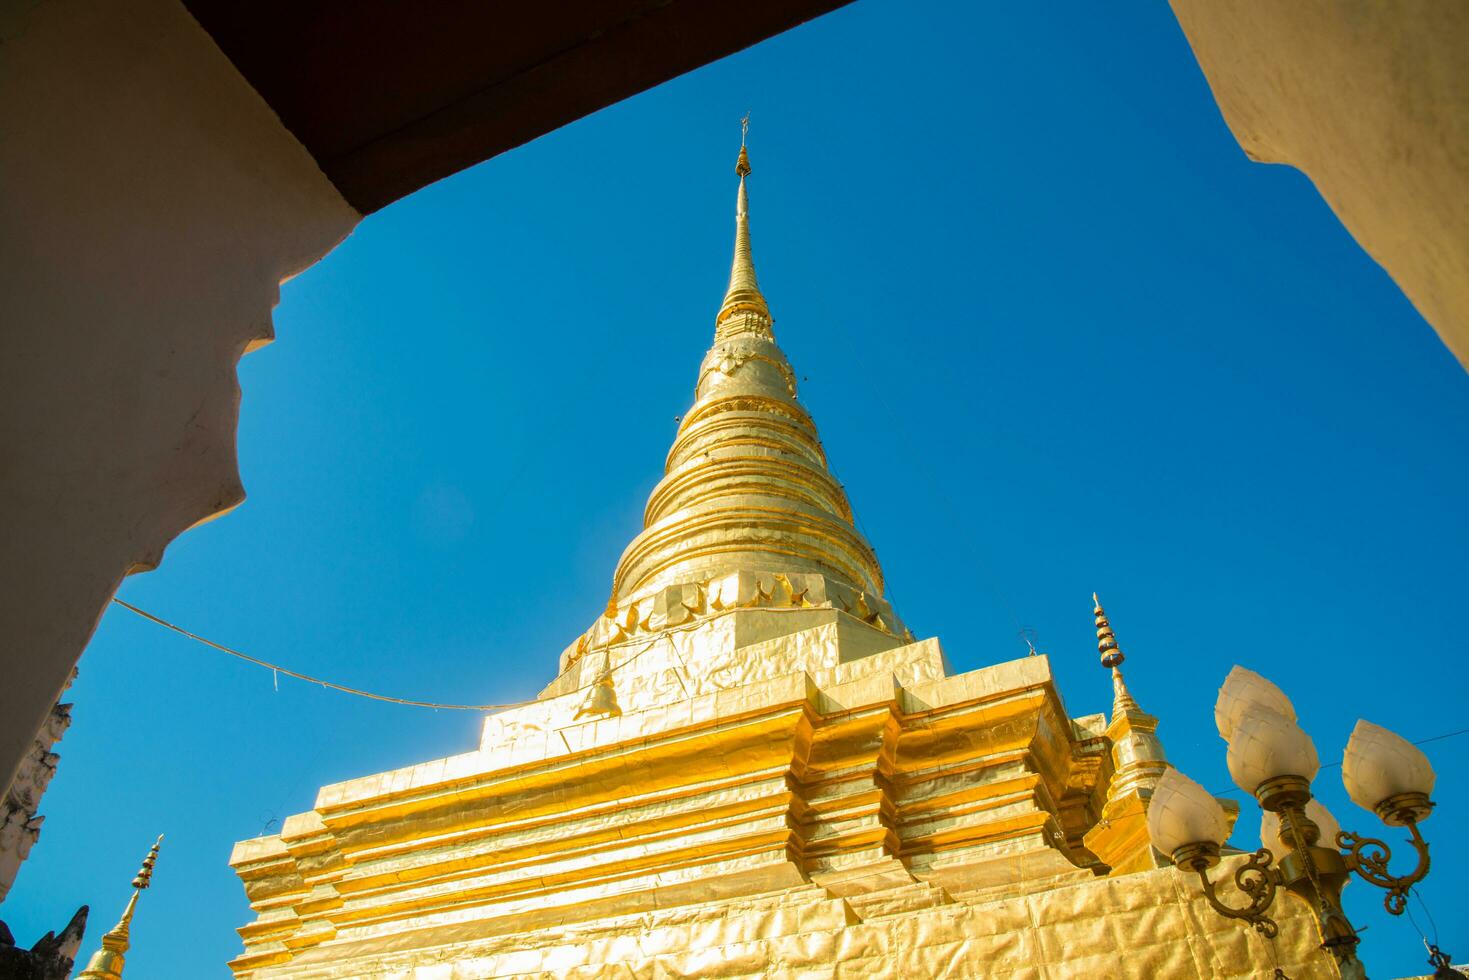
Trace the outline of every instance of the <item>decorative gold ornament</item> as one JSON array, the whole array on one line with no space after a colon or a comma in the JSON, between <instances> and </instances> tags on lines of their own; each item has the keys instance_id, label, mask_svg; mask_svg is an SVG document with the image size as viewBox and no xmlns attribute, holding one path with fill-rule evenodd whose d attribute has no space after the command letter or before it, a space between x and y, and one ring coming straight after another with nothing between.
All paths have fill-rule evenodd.
<instances>
[{"instance_id":1,"label":"decorative gold ornament","mask_svg":"<svg viewBox=\"0 0 1469 980\"><path fill-rule=\"evenodd\" d=\"M617 702L614 684L610 670L604 670L596 682L589 688L586 699L574 718L579 719L587 717L607 717L621 715L621 710Z\"/></svg>"},{"instance_id":2,"label":"decorative gold ornament","mask_svg":"<svg viewBox=\"0 0 1469 980\"><path fill-rule=\"evenodd\" d=\"M130 927L140 894L145 889L149 887L163 838L161 834L146 856L138 873L132 881L133 892L118 923L103 936L100 949L94 953L85 969L77 976L76 980L121 980L126 954L130 946Z\"/></svg>"},{"instance_id":3,"label":"decorative gold ornament","mask_svg":"<svg viewBox=\"0 0 1469 980\"><path fill-rule=\"evenodd\" d=\"M1103 666L1110 670L1114 695L1107 735L1112 741L1111 753L1114 770L1100 822L1085 837L1086 846L1116 873L1129 873L1144 868L1165 866L1167 860L1152 849L1147 826L1149 806L1154 786L1170 768L1160 739L1155 735L1159 719L1143 711L1128 689L1120 667L1124 657L1098 597L1092 593L1099 651Z\"/></svg>"}]
</instances>

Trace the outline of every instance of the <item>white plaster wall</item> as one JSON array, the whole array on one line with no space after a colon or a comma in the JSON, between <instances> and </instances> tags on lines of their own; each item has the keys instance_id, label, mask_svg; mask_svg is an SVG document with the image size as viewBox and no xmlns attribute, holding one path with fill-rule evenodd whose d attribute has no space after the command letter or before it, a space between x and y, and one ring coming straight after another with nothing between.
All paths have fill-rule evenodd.
<instances>
[{"instance_id":1,"label":"white plaster wall","mask_svg":"<svg viewBox=\"0 0 1469 980\"><path fill-rule=\"evenodd\" d=\"M1469 2L1448 0L1171 0L1173 9L1206 76L1225 119L1244 151L1256 161L1292 164L1308 175L1350 233L1387 271L1460 361L1469 368Z\"/></svg>"},{"instance_id":2,"label":"white plaster wall","mask_svg":"<svg viewBox=\"0 0 1469 980\"><path fill-rule=\"evenodd\" d=\"M347 235L360 217L176 0L0 0L0 481L0 787L7 785L124 575L156 566L175 535L238 504L244 495L236 464L237 360L269 339L279 283L311 265Z\"/></svg>"}]
</instances>

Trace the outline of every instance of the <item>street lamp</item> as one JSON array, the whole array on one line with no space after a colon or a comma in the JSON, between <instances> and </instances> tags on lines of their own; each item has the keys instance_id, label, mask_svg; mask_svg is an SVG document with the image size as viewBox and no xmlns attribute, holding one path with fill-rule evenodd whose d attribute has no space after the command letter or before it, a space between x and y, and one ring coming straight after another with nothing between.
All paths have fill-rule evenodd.
<instances>
[{"instance_id":1,"label":"street lamp","mask_svg":"<svg viewBox=\"0 0 1469 980\"><path fill-rule=\"evenodd\" d=\"M1344 977L1366 978L1355 952L1359 938L1340 905L1341 891L1353 874L1388 892L1383 901L1389 914L1403 914L1410 889L1429 872L1429 852L1417 826L1430 815L1435 774L1425 754L1398 735L1361 719L1353 731L1343 757L1343 780L1350 798L1389 825L1407 827L1418 858L1414 871L1397 877L1388 872L1391 850L1383 841L1342 831L1325 807L1311 797L1311 782L1321 767L1311 738L1297 723L1293 705L1280 689L1260 675L1236 665L1221 688L1215 710L1216 725L1228 744L1227 761L1232 780L1262 807L1262 846L1234 871L1234 882L1248 901L1243 907L1230 906L1219 898L1207 872L1218 864L1229 826L1221 804L1199 784L1170 768L1155 786L1148 813L1148 829L1154 846L1180 867L1198 873L1207 902L1222 915L1246 921L1265 938L1274 938L1278 927L1268 913L1280 887L1308 905L1315 915L1324 947L1334 956ZM1439 977L1461 977L1447 969L1447 958L1433 950Z\"/></svg>"}]
</instances>

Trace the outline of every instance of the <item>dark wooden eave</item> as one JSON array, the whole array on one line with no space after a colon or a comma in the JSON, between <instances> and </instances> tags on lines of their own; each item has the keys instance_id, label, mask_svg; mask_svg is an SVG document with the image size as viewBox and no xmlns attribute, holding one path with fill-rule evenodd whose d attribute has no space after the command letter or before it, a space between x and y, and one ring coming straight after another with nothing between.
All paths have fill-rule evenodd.
<instances>
[{"instance_id":1,"label":"dark wooden eave","mask_svg":"<svg viewBox=\"0 0 1469 980\"><path fill-rule=\"evenodd\" d=\"M847 0L546 0L536 3L483 0L293 0L184 0L187 8L312 155L349 203L368 214L434 181L524 143L576 119L845 4Z\"/></svg>"}]
</instances>

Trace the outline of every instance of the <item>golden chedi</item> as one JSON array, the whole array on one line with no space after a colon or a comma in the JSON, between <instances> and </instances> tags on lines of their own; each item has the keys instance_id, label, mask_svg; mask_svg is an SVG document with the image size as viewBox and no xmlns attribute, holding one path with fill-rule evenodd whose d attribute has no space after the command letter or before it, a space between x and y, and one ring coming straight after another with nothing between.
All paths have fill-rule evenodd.
<instances>
[{"instance_id":1,"label":"golden chedi","mask_svg":"<svg viewBox=\"0 0 1469 980\"><path fill-rule=\"evenodd\" d=\"M1151 849L1144 829L1151 784L1167 766L1155 729L1116 674L1113 718L1068 716L1043 655L952 676L937 639L916 640L883 598L882 571L829 470L813 421L797 399L796 377L776 341L752 260L747 190L748 154L740 148L734 265L710 349L639 533L619 560L607 609L561 655L560 672L535 702L488 716L478 750L322 788L312 810L287 819L280 834L238 843L231 859L257 914L231 967L238 978L376 978L965 976L980 977L1261 977L1274 965L1264 939L1208 910L1195 888ZM1275 954L1291 977L1335 976L1307 914L1282 916Z\"/></svg>"}]
</instances>

